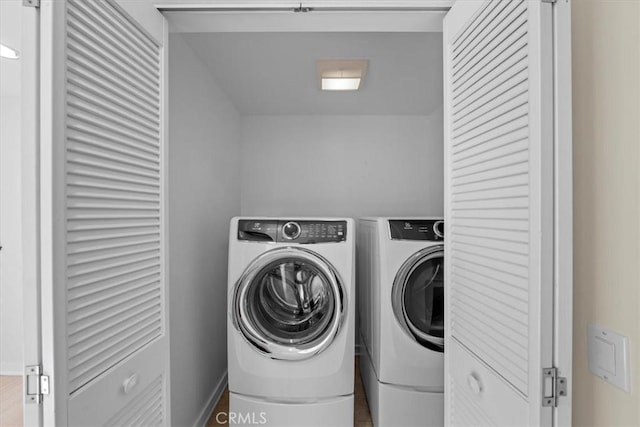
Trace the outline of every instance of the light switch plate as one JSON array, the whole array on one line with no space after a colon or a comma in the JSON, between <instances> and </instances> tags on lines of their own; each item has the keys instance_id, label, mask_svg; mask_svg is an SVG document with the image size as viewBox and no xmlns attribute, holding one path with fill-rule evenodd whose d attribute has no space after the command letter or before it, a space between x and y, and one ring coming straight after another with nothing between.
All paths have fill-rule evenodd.
<instances>
[{"instance_id":1,"label":"light switch plate","mask_svg":"<svg viewBox=\"0 0 640 427\"><path fill-rule=\"evenodd\" d=\"M628 337L619 334L609 329L590 324L588 328L588 362L590 372L617 387L627 392L630 392L630 379L629 350Z\"/></svg>"}]
</instances>

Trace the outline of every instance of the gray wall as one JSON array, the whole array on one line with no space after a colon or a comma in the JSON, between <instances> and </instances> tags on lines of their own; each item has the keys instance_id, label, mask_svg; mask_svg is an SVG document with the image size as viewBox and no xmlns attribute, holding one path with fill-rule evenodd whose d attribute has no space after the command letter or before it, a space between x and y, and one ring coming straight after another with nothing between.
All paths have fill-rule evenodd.
<instances>
[{"instance_id":1,"label":"gray wall","mask_svg":"<svg viewBox=\"0 0 640 427\"><path fill-rule=\"evenodd\" d=\"M20 111L21 107L20 97L1 95L0 101L0 243L3 247L0 256L0 375L21 375L23 371L23 341L22 268L21 173Z\"/></svg>"},{"instance_id":2,"label":"gray wall","mask_svg":"<svg viewBox=\"0 0 640 427\"><path fill-rule=\"evenodd\" d=\"M388 216L443 215L443 125L442 108L430 116L245 116L242 123L242 215L303 216Z\"/></svg>"},{"instance_id":3,"label":"gray wall","mask_svg":"<svg viewBox=\"0 0 640 427\"><path fill-rule=\"evenodd\" d=\"M240 116L209 72L179 35L170 35L170 91L169 153L170 293L172 426L188 426L205 422L201 417L205 415L218 385L223 386L227 366L226 353L226 295L228 230L230 218L240 213L240 169L239 165L240 143Z\"/></svg>"}]
</instances>

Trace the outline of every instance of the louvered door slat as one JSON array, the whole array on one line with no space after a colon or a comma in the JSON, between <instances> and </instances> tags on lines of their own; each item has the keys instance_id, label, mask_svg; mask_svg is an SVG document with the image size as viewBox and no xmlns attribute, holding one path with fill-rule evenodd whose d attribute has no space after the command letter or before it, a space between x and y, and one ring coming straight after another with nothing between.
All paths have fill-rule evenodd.
<instances>
[{"instance_id":1,"label":"louvered door slat","mask_svg":"<svg viewBox=\"0 0 640 427\"><path fill-rule=\"evenodd\" d=\"M121 14L108 2L91 2L77 5L79 9L83 10L86 15L98 17L105 23L104 28L113 36L117 38L119 42L129 50L134 53L137 59L144 61L154 68L158 67L158 58L153 52L156 47L154 42L147 37L140 38L140 29L132 25L130 21L122 18Z\"/></svg>"},{"instance_id":2,"label":"louvered door slat","mask_svg":"<svg viewBox=\"0 0 640 427\"><path fill-rule=\"evenodd\" d=\"M91 84L108 90L110 86L114 86L114 90L122 91L121 95L150 113L153 113L154 106L148 104L148 98L153 99L153 95L146 91L141 90L136 86L136 82L129 76L125 72L115 69L108 64L104 64L98 61L97 63L92 60L92 52L87 48L80 45L73 47L69 47L69 52L74 55L69 57L69 62L68 69L72 76L76 76L88 80Z\"/></svg>"},{"instance_id":3,"label":"louvered door slat","mask_svg":"<svg viewBox=\"0 0 640 427\"><path fill-rule=\"evenodd\" d=\"M459 225L456 230L452 234L453 238L460 236L472 236L481 237L487 239L491 239L502 240L508 242L514 242L527 244L529 240L529 236L526 232L522 232L510 230L498 229L492 229L484 227L466 226Z\"/></svg>"},{"instance_id":4,"label":"louvered door slat","mask_svg":"<svg viewBox=\"0 0 640 427\"><path fill-rule=\"evenodd\" d=\"M153 131L152 135L157 136L157 124L145 117L142 117L138 114L132 112L128 109L123 109L126 104L118 100L106 98L101 95L96 95L91 91L85 90L81 87L70 89L68 93L82 102L103 108L111 114L120 118L121 119L126 119L128 123L132 122L148 130Z\"/></svg>"},{"instance_id":5,"label":"louvered door slat","mask_svg":"<svg viewBox=\"0 0 640 427\"><path fill-rule=\"evenodd\" d=\"M451 200L454 202L483 201L493 201L503 199L522 198L520 189L516 186L507 187L493 190L488 190L471 193L466 193L462 192L452 196Z\"/></svg>"},{"instance_id":6,"label":"louvered door slat","mask_svg":"<svg viewBox=\"0 0 640 427\"><path fill-rule=\"evenodd\" d=\"M487 56L493 52L500 50L501 46L508 43L509 38L521 27L526 23L525 9L522 4L525 2L520 2L520 6L515 8L509 7L504 3L502 5L503 9L498 14L494 14L492 21L487 24L478 35L465 49L465 54L455 60L453 66L455 70L453 74L455 82L461 76L475 72L471 70L478 69Z\"/></svg>"},{"instance_id":7,"label":"louvered door slat","mask_svg":"<svg viewBox=\"0 0 640 427\"><path fill-rule=\"evenodd\" d=\"M501 189L504 188L518 187L522 192L522 187L526 186L529 181L526 173L519 172L521 173L505 174L502 176L486 180L478 180L474 182L468 182L460 184L457 187L454 191L454 194L459 194L474 193L480 191ZM523 197L528 195L520 193Z\"/></svg>"},{"instance_id":8,"label":"louvered door slat","mask_svg":"<svg viewBox=\"0 0 640 427\"><path fill-rule=\"evenodd\" d=\"M512 322L508 324L495 323L496 317L479 312L487 307L491 307L494 303L487 306L478 304L482 299L479 300L471 294L464 292L464 286L461 286L456 289L458 301L467 307L460 319L472 322L478 322L484 326L484 331L490 341L505 340L509 345L509 354L505 355L509 360L516 363L527 359L525 355L527 344L527 326Z\"/></svg>"},{"instance_id":9,"label":"louvered door slat","mask_svg":"<svg viewBox=\"0 0 640 427\"><path fill-rule=\"evenodd\" d=\"M89 361L102 360L107 361L108 358L106 352L110 352L114 353L119 350L118 345L131 340L144 334L145 330L156 328L159 326L154 312L145 312L143 304L137 305L138 310L135 315L126 317L127 323L136 327L133 333L127 325L115 323L112 328L102 330L100 334L92 335L87 335L81 343L69 345L69 356L71 360L77 360L77 365L80 366Z\"/></svg>"},{"instance_id":10,"label":"louvered door slat","mask_svg":"<svg viewBox=\"0 0 640 427\"><path fill-rule=\"evenodd\" d=\"M496 105L508 105L513 102L526 93L527 89L526 78L521 75L521 81L517 84L510 87L501 92L496 91L497 94L488 99L484 98L462 110L456 115L460 117L454 124L453 130L457 132L463 132L465 127L469 127L479 122L480 119L487 114L494 111Z\"/></svg>"},{"instance_id":11,"label":"louvered door slat","mask_svg":"<svg viewBox=\"0 0 640 427\"><path fill-rule=\"evenodd\" d=\"M129 68L110 61L108 57L104 58L95 51L90 38L87 33L90 30L83 28L76 28L76 32L69 32L69 39L77 44L69 47L69 52L73 54L69 59L75 64L69 69L81 71L91 72L103 77L120 82L119 86L126 88L127 92L135 94L142 99L146 97L153 99L157 96L154 92L154 88L142 83L135 73L132 75ZM143 71L137 68L137 72ZM107 78L110 74L113 78Z\"/></svg>"},{"instance_id":12,"label":"louvered door slat","mask_svg":"<svg viewBox=\"0 0 640 427\"><path fill-rule=\"evenodd\" d=\"M520 299L516 298L511 298L504 300L501 295L500 290L486 285L476 280L477 277L470 278L465 276L464 271L461 270L457 272L457 278L460 284L458 291L464 294L469 298L475 299L482 302L482 306L492 307L497 310L503 311L505 315L509 317L515 323L510 326L514 329L518 329L522 327L526 327L528 321L526 313L526 303Z\"/></svg>"},{"instance_id":13,"label":"louvered door slat","mask_svg":"<svg viewBox=\"0 0 640 427\"><path fill-rule=\"evenodd\" d=\"M484 131L477 131L457 140L453 145L453 151L457 154L464 151L473 149L482 145L484 149L489 149L501 146L507 141L517 141L517 133L528 125L528 121L526 107L522 107L514 114L501 117L489 126L485 126Z\"/></svg>"},{"instance_id":14,"label":"louvered door slat","mask_svg":"<svg viewBox=\"0 0 640 427\"><path fill-rule=\"evenodd\" d=\"M157 189L152 189L134 185L126 186L111 183L103 181L86 179L79 179L70 177L70 184L75 186L76 188L80 188L86 190L92 190L107 191L116 194L115 192L126 192L130 194L137 194L155 196L159 196Z\"/></svg>"},{"instance_id":15,"label":"louvered door slat","mask_svg":"<svg viewBox=\"0 0 640 427\"><path fill-rule=\"evenodd\" d=\"M110 341L100 348L96 346L93 352L83 354L83 357L70 357L68 360L74 364L74 368L68 372L76 379L74 384L79 386L93 379L96 370L106 371L113 366L111 360L116 359L122 359L129 355L128 348L133 346L140 348L150 343L160 332L161 326L159 322L144 325L134 324L136 328L134 332L127 331L126 334L118 336L118 338Z\"/></svg>"},{"instance_id":16,"label":"louvered door slat","mask_svg":"<svg viewBox=\"0 0 640 427\"><path fill-rule=\"evenodd\" d=\"M453 163L452 168L452 172L456 174L469 172L469 168L473 168L479 165L487 165L487 163L510 155L519 154L526 151L527 148L526 135L521 135L520 138L516 137L502 140L502 144L498 143L497 146L489 147L484 145L483 150L477 150L469 151L460 157L457 162Z\"/></svg>"},{"instance_id":17,"label":"louvered door slat","mask_svg":"<svg viewBox=\"0 0 640 427\"><path fill-rule=\"evenodd\" d=\"M517 293L525 302L527 299L527 279L517 275L510 271L508 272L499 270L496 265L485 264L482 259L467 257L461 257L457 262L457 268L463 271L467 271L476 281L485 280L495 284L496 288L505 294L505 297L511 296L518 291L521 291Z\"/></svg>"},{"instance_id":18,"label":"louvered door slat","mask_svg":"<svg viewBox=\"0 0 640 427\"><path fill-rule=\"evenodd\" d=\"M505 258L503 254L493 253L484 250L479 251L472 247L457 244L452 246L452 250L459 254L460 260L484 264L498 272L502 272L506 274L524 279L528 279L528 267L522 262L522 258Z\"/></svg>"},{"instance_id":19,"label":"louvered door slat","mask_svg":"<svg viewBox=\"0 0 640 427\"><path fill-rule=\"evenodd\" d=\"M92 309L97 305L112 300L128 292L132 292L128 297L132 296L138 290L149 290L150 286L155 285L159 278L157 273L145 273L140 278L130 279L124 282L120 282L116 285L104 286L90 290L84 289L79 292L75 292L76 295L72 304L69 305L69 311L72 312L83 309Z\"/></svg>"},{"instance_id":20,"label":"louvered door slat","mask_svg":"<svg viewBox=\"0 0 640 427\"><path fill-rule=\"evenodd\" d=\"M151 141L158 138L158 133L149 132L138 124L130 120L129 118L116 115L105 109L104 107L96 106L73 97L69 96L69 106L74 108L76 114L85 117L89 116L95 118L95 122L100 126L106 126L118 128L121 133L131 133L137 137L147 141Z\"/></svg>"},{"instance_id":21,"label":"louvered door slat","mask_svg":"<svg viewBox=\"0 0 640 427\"><path fill-rule=\"evenodd\" d=\"M482 7L474 20L474 25L465 26L460 33L454 36L455 41L451 40L450 61L458 61L459 59L467 54L469 43L476 39L478 35L486 26L490 26L495 19L495 17L506 5L505 3L497 2L491 2Z\"/></svg>"},{"instance_id":22,"label":"louvered door slat","mask_svg":"<svg viewBox=\"0 0 640 427\"><path fill-rule=\"evenodd\" d=\"M75 288L69 291L70 298L76 299L76 304L84 304L84 299L89 299L90 304L97 296L105 294L109 295L113 292L123 288L127 289L135 287L139 284L143 284L154 283L160 279L159 272L152 269L149 269L133 275L128 275L124 278L108 281L101 282L88 287Z\"/></svg>"},{"instance_id":23,"label":"louvered door slat","mask_svg":"<svg viewBox=\"0 0 640 427\"><path fill-rule=\"evenodd\" d=\"M128 316L124 316L116 321L110 323L110 328L95 328L75 337L76 343L70 342L69 346L70 350L70 357L75 357L79 355L83 355L86 361L88 357L102 355L102 351L108 350L112 350L114 341L125 336L129 328L129 324L134 324L139 326L144 326L157 323L153 318L155 315L154 311L141 306L138 312ZM87 349L94 349L92 354L87 353Z\"/></svg>"},{"instance_id":24,"label":"louvered door slat","mask_svg":"<svg viewBox=\"0 0 640 427\"><path fill-rule=\"evenodd\" d=\"M493 236L476 236L460 234L453 235L453 242L455 243L466 244L480 248L484 248L500 250L507 252L511 252L525 256L528 254L528 245L525 243L509 241L507 240L494 238Z\"/></svg>"},{"instance_id":25,"label":"louvered door slat","mask_svg":"<svg viewBox=\"0 0 640 427\"><path fill-rule=\"evenodd\" d=\"M69 104L77 109L86 113L91 114L116 125L151 138L158 138L157 123L152 123L148 124L128 115L113 107L106 102L86 96L78 96L76 91L69 90L70 97Z\"/></svg>"},{"instance_id":26,"label":"louvered door slat","mask_svg":"<svg viewBox=\"0 0 640 427\"><path fill-rule=\"evenodd\" d=\"M528 252L524 254L519 250L513 250L515 249L521 249L516 246L515 248L511 245L498 243L487 239L476 239L475 241L470 239L455 239L452 243L458 250L465 251L481 251L485 256L499 258L503 255L511 253L510 260L513 264L527 266Z\"/></svg>"},{"instance_id":27,"label":"louvered door slat","mask_svg":"<svg viewBox=\"0 0 640 427\"><path fill-rule=\"evenodd\" d=\"M76 141L83 142L90 145L106 145L113 150L128 150L132 156L143 156L141 157L155 162L159 160L157 156L157 151L150 145L138 142L104 130L96 129L80 123L68 123L68 139Z\"/></svg>"},{"instance_id":28,"label":"louvered door slat","mask_svg":"<svg viewBox=\"0 0 640 427\"><path fill-rule=\"evenodd\" d=\"M148 112L140 107L140 105L128 98L114 95L114 91L104 88L100 85L93 84L80 76L73 76L69 75L68 80L73 86L68 89L71 94L88 99L96 99L102 102L106 105L110 105L116 108L123 113L140 123L144 123L152 127L154 124L154 117L153 113Z\"/></svg>"},{"instance_id":29,"label":"louvered door slat","mask_svg":"<svg viewBox=\"0 0 640 427\"><path fill-rule=\"evenodd\" d=\"M481 86L483 81L488 81L502 74L502 69L513 67L513 62L522 60L521 58L526 55L528 43L525 30L522 27L519 32L512 34L507 42L513 42L507 46L505 50L493 52L492 57L486 57L480 65L482 68L474 70L473 74L462 76L455 81L452 92L454 101L458 101L458 98L463 99L467 96L471 95Z\"/></svg>"},{"instance_id":30,"label":"louvered door slat","mask_svg":"<svg viewBox=\"0 0 640 427\"><path fill-rule=\"evenodd\" d=\"M528 73L525 66L517 61L512 62L510 67L505 68L502 63L500 66L502 69L497 77L495 76L489 80L484 82L485 84L458 98L456 102L453 106L453 110L457 115L470 113L474 111L480 106L487 102L487 93L500 95L527 80ZM455 123L461 119L459 118Z\"/></svg>"},{"instance_id":31,"label":"louvered door slat","mask_svg":"<svg viewBox=\"0 0 640 427\"><path fill-rule=\"evenodd\" d=\"M150 301L154 301L159 296L149 287L142 289L137 289L133 286L128 286L128 294L113 295L108 298L88 304L83 307L77 308L78 304L74 301L70 306L69 313L69 333L72 334L78 331L91 326L107 319L125 315L129 312L133 312L132 308L138 307ZM113 288L108 289L113 291Z\"/></svg>"},{"instance_id":32,"label":"louvered door slat","mask_svg":"<svg viewBox=\"0 0 640 427\"><path fill-rule=\"evenodd\" d=\"M463 282L465 278L473 282L475 287L479 289L485 288L492 290L496 293L500 293L507 302L515 307L520 307L524 304L527 304L527 288L523 285L524 281L507 273L502 273L492 268L466 260L460 260L456 271L456 275L461 278Z\"/></svg>"},{"instance_id":33,"label":"louvered door slat","mask_svg":"<svg viewBox=\"0 0 640 427\"><path fill-rule=\"evenodd\" d=\"M113 64L125 70L130 67L135 73L129 75L129 78L141 82L144 86L148 88L150 95L155 96L153 88L157 88L153 80L150 82L145 82L142 76L147 75L157 79L159 76L157 62L153 62L149 63L141 60L139 56L130 51L123 51L120 47L122 42L114 37L107 29L105 21L95 16L90 16L84 15L81 11L81 4L76 4L75 7L69 9L68 34L69 38L75 38L77 42L91 48L96 47L100 49L93 50L95 57L103 55L107 55L122 65Z\"/></svg>"},{"instance_id":34,"label":"louvered door slat","mask_svg":"<svg viewBox=\"0 0 640 427\"><path fill-rule=\"evenodd\" d=\"M526 38L526 20L524 2L520 2L516 7L516 2L504 9L514 11L506 16L502 16L507 20L496 20L495 24L499 25L494 38L487 40L483 43L479 42L479 47L475 53L469 58L467 62L454 63L453 66L452 80L454 91L459 90L462 85L469 81L473 81L479 75L483 75L488 71L494 69L497 64L494 62L497 57L506 53L513 52L513 48L521 45L521 41Z\"/></svg>"},{"instance_id":35,"label":"louvered door slat","mask_svg":"<svg viewBox=\"0 0 640 427\"><path fill-rule=\"evenodd\" d=\"M158 417L162 418L162 412L161 401L156 397L161 395L164 381L161 376L152 382L148 387L140 392L138 396L125 407L120 414L108 421L105 425L122 426L138 426L145 425L152 426L157 425Z\"/></svg>"},{"instance_id":36,"label":"louvered door slat","mask_svg":"<svg viewBox=\"0 0 640 427\"><path fill-rule=\"evenodd\" d=\"M81 65L75 65L69 68L68 72L67 80L78 88L81 88L110 100L114 97L129 111L141 117L152 120L157 111L154 111L152 107L140 101L138 94L120 80L97 68L90 65L82 67Z\"/></svg>"},{"instance_id":37,"label":"louvered door slat","mask_svg":"<svg viewBox=\"0 0 640 427\"><path fill-rule=\"evenodd\" d=\"M154 44L148 42L147 38L141 39L139 29L133 27L127 20L123 20L119 13L107 2L92 2L88 3L80 3L76 4L77 11L81 11L84 16L93 21L102 23L102 29L115 38L120 45L126 47L133 55L133 59L140 62L144 62L154 70L158 70L158 57L153 54ZM158 75L157 71L152 71L152 75Z\"/></svg>"},{"instance_id":38,"label":"louvered door slat","mask_svg":"<svg viewBox=\"0 0 640 427\"><path fill-rule=\"evenodd\" d=\"M549 323L540 318L544 302L550 310L552 300L548 291L550 272L552 254L547 249L553 232L551 218L553 185L546 168L552 167L552 111L541 106L552 99L550 60L542 61L543 39L545 52L551 53L551 37L541 32L542 22L551 23L550 5L527 0L485 0L457 2L445 21L446 95L445 191L446 249L447 312L448 378L451 393L447 409L452 425L539 425L543 411L529 407L540 401L540 363L550 358L550 331L545 329Z\"/></svg>"},{"instance_id":39,"label":"louvered door slat","mask_svg":"<svg viewBox=\"0 0 640 427\"><path fill-rule=\"evenodd\" d=\"M95 132L106 132L114 138L118 138L126 140L132 140L152 148L157 141L154 143L154 138L137 132L129 132L116 124L110 122L108 118L97 117L92 115L90 111L84 111L77 109L68 112L68 117L73 120L69 125L70 128L78 129L77 126L82 125L88 126Z\"/></svg>"},{"instance_id":40,"label":"louvered door slat","mask_svg":"<svg viewBox=\"0 0 640 427\"><path fill-rule=\"evenodd\" d=\"M525 209L529 206L529 201L526 197L518 196L513 197L499 198L478 198L467 200L458 200L455 202L457 210L466 211L477 209L482 209L486 210L491 209L493 210L498 209Z\"/></svg>"},{"instance_id":41,"label":"louvered door slat","mask_svg":"<svg viewBox=\"0 0 640 427\"><path fill-rule=\"evenodd\" d=\"M130 24L110 2L69 0L67 10L67 123L66 155L68 179L66 183L67 251L67 316L69 389L72 393L162 335L163 320L161 269L161 237L160 68L160 49L145 34Z\"/></svg>"},{"instance_id":42,"label":"louvered door slat","mask_svg":"<svg viewBox=\"0 0 640 427\"><path fill-rule=\"evenodd\" d=\"M102 181L123 183L138 184L142 186L154 187L159 188L159 184L152 179L147 179L138 177L124 176L116 172L119 171L101 170L96 170L79 162L78 162L73 171L68 174L71 176L79 176L87 178L94 178Z\"/></svg>"}]
</instances>

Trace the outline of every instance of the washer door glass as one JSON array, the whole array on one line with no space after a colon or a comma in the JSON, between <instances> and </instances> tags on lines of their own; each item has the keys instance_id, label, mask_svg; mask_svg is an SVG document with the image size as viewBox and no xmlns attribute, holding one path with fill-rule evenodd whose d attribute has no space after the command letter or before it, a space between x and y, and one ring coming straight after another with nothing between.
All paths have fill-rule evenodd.
<instances>
[{"instance_id":1,"label":"washer door glass","mask_svg":"<svg viewBox=\"0 0 640 427\"><path fill-rule=\"evenodd\" d=\"M298 360L310 357L320 352L330 345L341 324L344 294L337 274L328 262L315 253L304 249L284 248L270 251L257 258L247 269L236 286L234 318L237 327L254 347L276 359Z\"/></svg>"},{"instance_id":2,"label":"washer door glass","mask_svg":"<svg viewBox=\"0 0 640 427\"><path fill-rule=\"evenodd\" d=\"M423 346L436 351L444 351L444 247L439 245L419 251L407 260L400 269L395 279L392 293L394 313L403 328L412 337Z\"/></svg>"}]
</instances>

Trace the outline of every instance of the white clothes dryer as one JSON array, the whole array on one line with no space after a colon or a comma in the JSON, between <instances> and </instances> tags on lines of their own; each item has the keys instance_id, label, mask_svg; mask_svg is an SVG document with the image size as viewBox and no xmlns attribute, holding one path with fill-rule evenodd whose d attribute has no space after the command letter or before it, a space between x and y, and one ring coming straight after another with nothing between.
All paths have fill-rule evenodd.
<instances>
[{"instance_id":1,"label":"white clothes dryer","mask_svg":"<svg viewBox=\"0 0 640 427\"><path fill-rule=\"evenodd\" d=\"M376 426L442 426L444 422L444 254L444 223L442 218L362 218L358 225L357 255L360 331L364 350L361 359L361 372L373 420Z\"/></svg>"},{"instance_id":2,"label":"white clothes dryer","mask_svg":"<svg viewBox=\"0 0 640 427\"><path fill-rule=\"evenodd\" d=\"M230 229L228 288L228 369L230 400L230 417L237 425L250 424L259 420L261 424L277 426L349 426L353 425L354 382L355 260L355 228L353 219L313 218L280 219L264 218L233 218Z\"/></svg>"}]
</instances>

